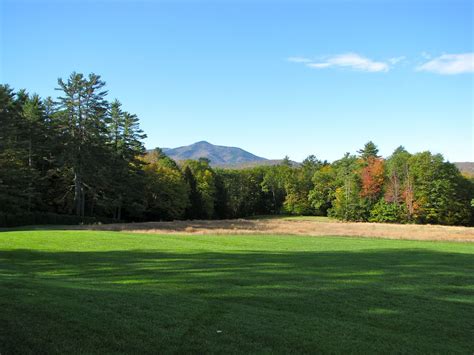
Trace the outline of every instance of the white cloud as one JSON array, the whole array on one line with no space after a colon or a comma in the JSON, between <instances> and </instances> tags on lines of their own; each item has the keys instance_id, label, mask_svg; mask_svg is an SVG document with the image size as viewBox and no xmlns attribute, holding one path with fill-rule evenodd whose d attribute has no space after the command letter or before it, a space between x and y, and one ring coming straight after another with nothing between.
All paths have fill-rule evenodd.
<instances>
[{"instance_id":1,"label":"white cloud","mask_svg":"<svg viewBox=\"0 0 474 355\"><path fill-rule=\"evenodd\" d=\"M288 61L296 63L308 63L312 60L304 57L290 57L286 59L288 60Z\"/></svg>"},{"instance_id":2,"label":"white cloud","mask_svg":"<svg viewBox=\"0 0 474 355\"><path fill-rule=\"evenodd\" d=\"M347 53L329 57L325 60L321 62L305 62L308 67L319 69L323 68L336 67L344 67L353 69L361 71L374 72L384 72L389 71L390 67L388 63L375 61L355 53Z\"/></svg>"},{"instance_id":3,"label":"white cloud","mask_svg":"<svg viewBox=\"0 0 474 355\"><path fill-rule=\"evenodd\" d=\"M394 65L405 60L407 58L404 56L398 56L400 57L395 57L388 59L389 63L393 65Z\"/></svg>"},{"instance_id":4,"label":"white cloud","mask_svg":"<svg viewBox=\"0 0 474 355\"><path fill-rule=\"evenodd\" d=\"M435 58L415 68L419 71L424 71L447 75L453 74L470 73L474 73L474 53L466 53L462 54L445 54Z\"/></svg>"},{"instance_id":5,"label":"white cloud","mask_svg":"<svg viewBox=\"0 0 474 355\"><path fill-rule=\"evenodd\" d=\"M424 51L421 53L421 56L426 59L431 59L431 55L428 53Z\"/></svg>"},{"instance_id":6,"label":"white cloud","mask_svg":"<svg viewBox=\"0 0 474 355\"><path fill-rule=\"evenodd\" d=\"M310 63L306 65L313 68L326 68L331 66L333 64L331 64L327 62L322 62L324 63Z\"/></svg>"}]
</instances>

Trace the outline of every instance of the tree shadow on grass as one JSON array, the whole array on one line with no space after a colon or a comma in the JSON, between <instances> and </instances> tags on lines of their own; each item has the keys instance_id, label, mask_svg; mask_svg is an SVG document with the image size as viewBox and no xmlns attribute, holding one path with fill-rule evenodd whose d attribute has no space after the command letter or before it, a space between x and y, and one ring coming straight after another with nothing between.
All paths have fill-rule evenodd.
<instances>
[{"instance_id":1,"label":"tree shadow on grass","mask_svg":"<svg viewBox=\"0 0 474 355\"><path fill-rule=\"evenodd\" d=\"M345 252L232 252L177 253L137 250L96 252L49 252L26 250L0 251L0 350L1 354L18 353L176 353L295 352L299 353L326 352L472 352L474 348L474 256L469 254L438 252L422 249L374 251Z\"/></svg>"}]
</instances>

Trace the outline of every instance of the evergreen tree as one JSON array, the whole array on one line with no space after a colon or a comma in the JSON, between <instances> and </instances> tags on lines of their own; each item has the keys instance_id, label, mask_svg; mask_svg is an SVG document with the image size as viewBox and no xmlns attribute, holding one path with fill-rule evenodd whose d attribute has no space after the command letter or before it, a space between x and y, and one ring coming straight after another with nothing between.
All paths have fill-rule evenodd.
<instances>
[{"instance_id":1,"label":"evergreen tree","mask_svg":"<svg viewBox=\"0 0 474 355\"><path fill-rule=\"evenodd\" d=\"M48 118L45 107L39 96L35 94L30 97L27 95L23 101L22 107L23 133L23 139L28 168L30 173L30 181L26 190L28 197L28 213L37 208L46 208L43 202L42 194L47 188L46 174L50 167L49 152L51 148L53 137L50 135L52 131L48 129Z\"/></svg>"},{"instance_id":2,"label":"evergreen tree","mask_svg":"<svg viewBox=\"0 0 474 355\"><path fill-rule=\"evenodd\" d=\"M370 157L377 158L381 158L378 154L379 151L376 145L371 141L370 141L365 144L363 148L357 151L361 159L365 161Z\"/></svg>"},{"instance_id":3,"label":"evergreen tree","mask_svg":"<svg viewBox=\"0 0 474 355\"><path fill-rule=\"evenodd\" d=\"M125 205L126 213L130 214L131 210L127 211L127 206L134 206L135 211L142 200L138 194L143 193L144 184L143 177L140 172L143 161L140 157L144 156L145 150L142 141L146 136L140 128L137 116L121 110L121 104L118 100L114 100L110 106L110 111L108 121L108 126L109 144L112 150L112 156L111 163L108 167L110 181L108 195L110 195L110 204L113 209L113 217L117 219L122 219L122 211Z\"/></svg>"},{"instance_id":4,"label":"evergreen tree","mask_svg":"<svg viewBox=\"0 0 474 355\"><path fill-rule=\"evenodd\" d=\"M83 74L73 72L66 81L58 79L59 89L63 96L59 96L58 108L61 112L59 117L61 130L61 134L65 141L63 157L65 168L71 170L74 189L73 202L73 209L77 216L85 216L86 188L95 194L99 193L96 188L99 182L103 182L100 175L101 169L107 158L103 153L107 135L106 116L108 104L105 98L108 92L103 90L105 83L98 75L90 74L87 79Z\"/></svg>"},{"instance_id":5,"label":"evergreen tree","mask_svg":"<svg viewBox=\"0 0 474 355\"><path fill-rule=\"evenodd\" d=\"M29 183L31 182L31 171L28 166L27 161L27 151L23 135L24 128L22 114L21 116L22 109L23 95L16 95L12 89L7 85L0 85L0 188L0 211L6 214L17 213L28 210L28 197L30 194L28 190Z\"/></svg>"},{"instance_id":6,"label":"evergreen tree","mask_svg":"<svg viewBox=\"0 0 474 355\"><path fill-rule=\"evenodd\" d=\"M189 196L189 204L185 211L185 219L197 219L201 218L202 214L202 210L203 206L201 196L198 190L197 183L196 179L190 167L186 166L184 170L184 179L188 186Z\"/></svg>"},{"instance_id":7,"label":"evergreen tree","mask_svg":"<svg viewBox=\"0 0 474 355\"><path fill-rule=\"evenodd\" d=\"M228 208L228 196L223 177L217 170L214 177L215 187L215 193L214 210L214 214L215 212L214 218L219 219L223 219L227 218L229 213Z\"/></svg>"}]
</instances>

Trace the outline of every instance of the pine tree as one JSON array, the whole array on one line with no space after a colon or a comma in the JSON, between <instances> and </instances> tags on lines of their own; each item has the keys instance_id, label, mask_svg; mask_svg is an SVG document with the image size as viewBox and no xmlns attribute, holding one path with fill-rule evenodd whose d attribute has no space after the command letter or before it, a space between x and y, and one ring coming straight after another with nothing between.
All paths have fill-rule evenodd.
<instances>
[{"instance_id":1,"label":"pine tree","mask_svg":"<svg viewBox=\"0 0 474 355\"><path fill-rule=\"evenodd\" d=\"M189 187L189 205L185 211L185 218L190 219L196 219L201 218L202 214L203 204L202 200L201 195L198 190L197 183L196 179L190 167L186 166L184 170L184 178Z\"/></svg>"},{"instance_id":2,"label":"pine tree","mask_svg":"<svg viewBox=\"0 0 474 355\"><path fill-rule=\"evenodd\" d=\"M143 162L141 158L145 152L142 140L147 137L140 128L137 116L129 113L121 109L121 104L118 100L114 100L110 106L110 111L108 123L109 141L113 154L112 163L109 168L110 178L110 199L113 210L113 217L121 220L123 207L132 205L136 208L142 198L138 194L143 193L143 176L141 176L141 169Z\"/></svg>"},{"instance_id":3,"label":"pine tree","mask_svg":"<svg viewBox=\"0 0 474 355\"><path fill-rule=\"evenodd\" d=\"M28 195L26 188L30 179L30 172L25 158L27 155L22 138L23 129L24 129L21 113L21 104L24 97L16 94L8 85L0 85L0 187L0 212L11 214L15 214L28 209Z\"/></svg>"},{"instance_id":4,"label":"pine tree","mask_svg":"<svg viewBox=\"0 0 474 355\"><path fill-rule=\"evenodd\" d=\"M103 90L105 83L98 75L90 74L87 79L81 74L73 72L66 81L58 79L59 90L63 92L63 96L59 97L58 108L61 112L59 125L65 142L64 155L65 167L72 169L74 191L73 204L73 209L77 216L85 216L86 188L94 194L98 192L93 187L100 179L101 163L107 158L102 154L106 139L106 122L105 115L109 105L105 99L107 91Z\"/></svg>"},{"instance_id":5,"label":"pine tree","mask_svg":"<svg viewBox=\"0 0 474 355\"><path fill-rule=\"evenodd\" d=\"M365 161L369 158L371 157L376 158L381 158L378 154L379 151L376 145L371 141L370 141L365 144L363 148L357 151L357 153L359 153L360 158Z\"/></svg>"},{"instance_id":6,"label":"pine tree","mask_svg":"<svg viewBox=\"0 0 474 355\"><path fill-rule=\"evenodd\" d=\"M37 94L31 96L27 96L22 105L23 133L23 141L25 145L27 164L30 171L30 181L26 190L28 194L28 210L29 212L36 208L45 208L44 199L40 197L46 189L47 184L46 177L50 164L48 151L51 149L52 141L48 127L48 117L46 113L46 109L41 99Z\"/></svg>"}]
</instances>

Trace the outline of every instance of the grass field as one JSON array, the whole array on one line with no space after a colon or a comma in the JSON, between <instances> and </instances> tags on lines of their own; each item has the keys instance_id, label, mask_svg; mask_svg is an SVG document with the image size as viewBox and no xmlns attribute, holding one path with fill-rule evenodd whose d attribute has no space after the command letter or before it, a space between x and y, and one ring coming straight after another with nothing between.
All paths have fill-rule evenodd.
<instances>
[{"instance_id":1,"label":"grass field","mask_svg":"<svg viewBox=\"0 0 474 355\"><path fill-rule=\"evenodd\" d=\"M124 232L56 231L20 231L0 233L0 351L1 355L37 353L58 354L79 353L95 354L114 353L311 353L317 352L389 353L474 353L474 244L332 237L276 236L238 236L129 234Z\"/></svg>"},{"instance_id":2,"label":"grass field","mask_svg":"<svg viewBox=\"0 0 474 355\"><path fill-rule=\"evenodd\" d=\"M374 238L443 241L474 242L474 227L433 225L399 224L342 222L324 217L314 217L308 216L298 217L276 216L271 217L265 216L258 216L258 218L221 220L181 220L164 222L122 223L98 225L66 226L56 226L47 228L61 229L70 228L86 230L120 231L159 234L168 234L235 235L289 235L312 236L353 236ZM20 227L16 230L30 230L34 228L45 228L40 226L32 227Z\"/></svg>"}]
</instances>

